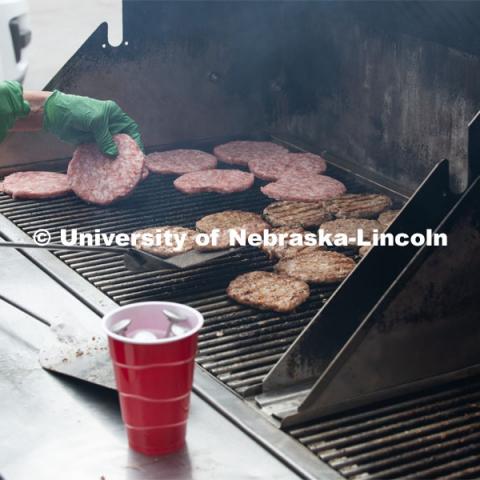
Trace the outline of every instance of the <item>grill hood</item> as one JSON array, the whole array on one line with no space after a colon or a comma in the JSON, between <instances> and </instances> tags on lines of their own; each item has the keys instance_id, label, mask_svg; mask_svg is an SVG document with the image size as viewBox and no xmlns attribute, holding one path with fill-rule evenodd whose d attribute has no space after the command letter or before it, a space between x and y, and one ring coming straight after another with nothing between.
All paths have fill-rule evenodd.
<instances>
[{"instance_id":1,"label":"grill hood","mask_svg":"<svg viewBox=\"0 0 480 480\"><path fill-rule=\"evenodd\" d=\"M324 151L342 162L411 194L440 159L449 158L451 165L452 186L458 191L466 188L469 171L467 125L480 103L480 74L478 30L475 19L480 17L480 5L475 2L159 2L124 0L123 5L124 43L112 48L107 41L107 24L101 25L46 87L83 95L114 99L139 123L147 146L179 142L201 138L246 134L263 130L295 138L313 150ZM17 134L0 148L1 166L15 165L67 156L69 149L44 135L37 136Z\"/></svg>"}]
</instances>

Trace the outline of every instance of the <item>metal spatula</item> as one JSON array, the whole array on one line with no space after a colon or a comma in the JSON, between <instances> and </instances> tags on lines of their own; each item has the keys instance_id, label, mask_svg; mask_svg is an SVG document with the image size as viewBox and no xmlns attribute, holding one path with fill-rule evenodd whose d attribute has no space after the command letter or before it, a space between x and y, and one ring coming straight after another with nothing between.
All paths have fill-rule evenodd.
<instances>
[{"instance_id":1,"label":"metal spatula","mask_svg":"<svg viewBox=\"0 0 480 480\"><path fill-rule=\"evenodd\" d=\"M89 246L68 246L60 244L52 244L42 245L34 243L8 242L0 242L0 247L7 247L21 249L35 248L56 251L83 251L106 252L122 254L126 268L134 272L158 270L163 269L185 269L197 266L208 262L214 259L230 254L237 249L232 249L210 252L205 252L191 251L167 258L163 258L156 255L129 247Z\"/></svg>"},{"instance_id":2,"label":"metal spatula","mask_svg":"<svg viewBox=\"0 0 480 480\"><path fill-rule=\"evenodd\" d=\"M54 372L111 389L116 389L112 365L105 336L101 331L95 332L77 331L63 324L53 326L50 322L22 305L0 293L0 300L19 310L31 318L50 328L51 336L49 340L39 346L39 364L46 370Z\"/></svg>"}]
</instances>

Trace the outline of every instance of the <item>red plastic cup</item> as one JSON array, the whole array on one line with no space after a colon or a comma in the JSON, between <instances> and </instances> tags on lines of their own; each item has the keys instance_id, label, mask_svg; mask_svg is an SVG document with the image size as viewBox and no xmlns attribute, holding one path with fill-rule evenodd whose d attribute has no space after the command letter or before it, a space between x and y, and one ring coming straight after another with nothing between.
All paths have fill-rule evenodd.
<instances>
[{"instance_id":1,"label":"red plastic cup","mask_svg":"<svg viewBox=\"0 0 480 480\"><path fill-rule=\"evenodd\" d=\"M194 360L197 348L198 331L203 325L203 316L196 310L185 305L169 302L143 302L116 309L104 316L104 327L108 336L109 347L119 394L122 417L127 430L129 444L132 449L147 455L161 455L171 453L184 447L191 391L193 382ZM180 333L175 336L165 337L171 325L164 312L164 308L186 319L175 325L174 330L180 328ZM131 323L120 335L113 332L111 328L124 319L130 319ZM152 338L152 332L157 338Z\"/></svg>"}]
</instances>

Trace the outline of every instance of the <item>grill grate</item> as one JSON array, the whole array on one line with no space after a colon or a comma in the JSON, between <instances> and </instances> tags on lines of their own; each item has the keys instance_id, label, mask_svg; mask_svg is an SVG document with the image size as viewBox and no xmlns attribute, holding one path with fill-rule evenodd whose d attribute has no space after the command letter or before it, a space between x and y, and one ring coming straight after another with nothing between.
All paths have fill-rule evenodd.
<instances>
[{"instance_id":1,"label":"grill grate","mask_svg":"<svg viewBox=\"0 0 480 480\"><path fill-rule=\"evenodd\" d=\"M312 288L312 297L294 312L287 314L260 311L237 304L226 297L225 290L227 283L240 273L257 269L271 270L273 264L259 249L247 248L202 266L183 271L167 271L132 273L125 269L121 256L108 253L80 252L55 252L56 256L120 305L147 300L170 300L188 304L200 310L206 319L200 335L198 362L222 382L242 396L250 396L259 392L262 380L335 289L335 285ZM478 478L480 474L480 379L469 383L453 386L411 397L320 420L289 430L291 435L348 479L413 478ZM177 192L172 185L173 177L151 175L129 199L107 208L88 205L73 196L47 201L16 201L0 193L0 212L30 236L39 228L49 229L53 241L58 241L61 227L91 233L97 228L104 232L126 232L157 225L176 224L191 227L200 216L226 209L243 209L260 213L270 201L259 192L260 181L248 192L224 196L209 194L189 197ZM341 172L331 168L329 173L343 181L352 193L366 190Z\"/></svg>"},{"instance_id":2,"label":"grill grate","mask_svg":"<svg viewBox=\"0 0 480 480\"><path fill-rule=\"evenodd\" d=\"M290 434L348 479L385 479L389 478L456 479L479 478L480 474L480 377L435 389L381 405L374 405L345 414L334 416L289 430Z\"/></svg>"},{"instance_id":3,"label":"grill grate","mask_svg":"<svg viewBox=\"0 0 480 480\"><path fill-rule=\"evenodd\" d=\"M187 304L200 310L205 317L205 325L199 338L198 362L242 396L258 393L264 377L334 290L335 286L313 287L310 300L290 314L278 314L274 312L262 312L237 304L226 297L225 289L229 281L242 273L258 269L270 270L273 264L260 249L246 248L210 263L183 271L163 271L134 273L127 270L120 255L108 253L76 252L54 252L55 255L120 305L149 300L168 300ZM205 194L198 196L186 196L173 188L173 176L150 175L128 199L106 208L86 204L74 196L44 201L15 201L5 195L0 195L0 212L30 236L39 228L48 229L52 236L52 242L59 242L61 229L76 229L80 232L126 232L157 225L181 225L192 228L199 217L226 209L242 209L260 213L271 201L260 192L259 187L265 183L259 181L248 191L229 195ZM344 181L352 193L363 190L339 173L335 177Z\"/></svg>"}]
</instances>

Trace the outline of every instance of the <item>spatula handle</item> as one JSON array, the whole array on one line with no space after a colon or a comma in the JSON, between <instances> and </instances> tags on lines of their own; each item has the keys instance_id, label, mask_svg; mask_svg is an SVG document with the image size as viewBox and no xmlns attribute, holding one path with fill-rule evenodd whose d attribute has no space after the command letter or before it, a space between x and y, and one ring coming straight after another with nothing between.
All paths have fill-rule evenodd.
<instances>
[{"instance_id":1,"label":"spatula handle","mask_svg":"<svg viewBox=\"0 0 480 480\"><path fill-rule=\"evenodd\" d=\"M21 311L31 317L47 326L51 327L51 323L44 319L22 306L16 302L8 298L1 294L0 295L0 301L3 301L13 307Z\"/></svg>"},{"instance_id":2,"label":"spatula handle","mask_svg":"<svg viewBox=\"0 0 480 480\"><path fill-rule=\"evenodd\" d=\"M96 246L89 246L67 245L50 243L45 245L38 244L34 243L12 242L0 242L0 247L21 248L34 248L50 250L57 250L80 251L88 251L109 252L121 254L126 254L129 250L126 248L118 247Z\"/></svg>"}]
</instances>

